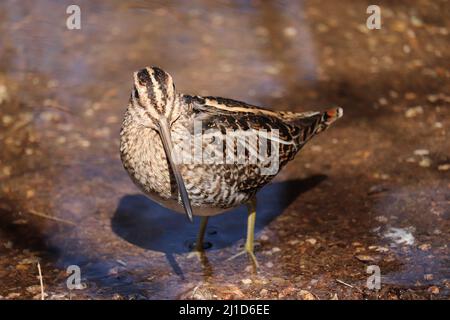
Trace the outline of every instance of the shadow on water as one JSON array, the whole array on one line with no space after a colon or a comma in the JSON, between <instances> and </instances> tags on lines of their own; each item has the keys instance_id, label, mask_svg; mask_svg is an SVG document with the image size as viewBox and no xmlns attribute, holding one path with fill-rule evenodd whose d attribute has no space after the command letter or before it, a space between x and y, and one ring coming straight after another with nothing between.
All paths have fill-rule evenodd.
<instances>
[{"instance_id":1,"label":"shadow on water","mask_svg":"<svg viewBox=\"0 0 450 320\"><path fill-rule=\"evenodd\" d=\"M200 219L196 218L193 224L187 222L184 217L161 206L140 194L123 196L120 201L111 222L113 231L123 239L142 248L165 253L169 263L177 274L182 275L182 273L172 254L189 253L189 246L195 239L199 227ZM255 232L259 232L278 216L301 194L313 188L327 178L323 175L317 175L304 179L299 179L282 182L274 183L262 189L258 194L258 211ZM210 251L229 247L245 237L247 219L246 208L242 206L225 214L212 217L209 221L206 233L206 241L211 244Z\"/></svg>"}]
</instances>

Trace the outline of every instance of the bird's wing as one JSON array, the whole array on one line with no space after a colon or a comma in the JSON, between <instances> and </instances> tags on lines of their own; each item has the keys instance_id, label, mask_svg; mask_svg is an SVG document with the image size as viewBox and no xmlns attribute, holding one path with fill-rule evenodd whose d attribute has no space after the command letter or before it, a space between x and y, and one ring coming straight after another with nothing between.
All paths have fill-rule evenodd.
<instances>
[{"instance_id":1,"label":"bird's wing","mask_svg":"<svg viewBox=\"0 0 450 320\"><path fill-rule=\"evenodd\" d=\"M214 97L184 96L185 102L190 107L192 119L201 123L203 142L208 134L207 132L216 130L227 136L230 132L234 132L238 135L256 131L257 141L244 140L244 153L246 157L257 154L262 141L265 137L268 155L265 159L271 162L265 165L273 165L273 157L276 153L272 146L278 147L277 159L278 163L274 171L262 171L261 162L257 164L251 163L227 165L229 170L233 170L235 176L240 176L238 188L242 191L255 192L270 181L288 161L292 159L305 143L315 134L323 120L323 113L319 112L300 113L276 112L234 100ZM232 147L233 154L237 153L238 145L242 146L242 140L238 139L232 146L223 143L225 153ZM257 155L257 161L261 160Z\"/></svg>"}]
</instances>

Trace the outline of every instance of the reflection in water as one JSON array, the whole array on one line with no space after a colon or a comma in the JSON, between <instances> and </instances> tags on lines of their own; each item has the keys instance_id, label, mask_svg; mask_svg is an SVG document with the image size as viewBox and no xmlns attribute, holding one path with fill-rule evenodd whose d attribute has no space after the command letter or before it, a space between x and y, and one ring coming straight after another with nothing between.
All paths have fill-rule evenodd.
<instances>
[{"instance_id":1,"label":"reflection in water","mask_svg":"<svg viewBox=\"0 0 450 320\"><path fill-rule=\"evenodd\" d=\"M129 195L122 198L112 219L112 228L119 236L132 243L146 249L165 253L172 266L176 263L171 254L177 254L189 252L189 245L194 241L199 228L200 219L195 219L195 224L188 223L183 217L164 208L142 195ZM263 229L274 219L279 215L302 193L320 183L326 177L322 176L314 176L307 179L289 181L272 184L264 188L258 195L257 221L255 227L256 234ZM231 246L245 237L245 228L247 221L246 209L244 207L211 218L207 228L205 240L213 245L210 250L217 250Z\"/></svg>"}]
</instances>

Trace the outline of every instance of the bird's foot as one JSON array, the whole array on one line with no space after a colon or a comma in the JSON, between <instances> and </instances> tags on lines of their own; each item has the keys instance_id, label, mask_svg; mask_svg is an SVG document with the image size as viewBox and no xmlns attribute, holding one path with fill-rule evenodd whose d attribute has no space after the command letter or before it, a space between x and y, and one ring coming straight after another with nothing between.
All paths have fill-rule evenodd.
<instances>
[{"instance_id":1,"label":"bird's foot","mask_svg":"<svg viewBox=\"0 0 450 320\"><path fill-rule=\"evenodd\" d=\"M248 258L252 261L252 263L255 268L259 268L259 265L255 256L253 248L249 248L248 246L245 246L243 250L234 255L227 259L227 261L229 261L233 260L238 257L242 255L247 254Z\"/></svg>"}]
</instances>

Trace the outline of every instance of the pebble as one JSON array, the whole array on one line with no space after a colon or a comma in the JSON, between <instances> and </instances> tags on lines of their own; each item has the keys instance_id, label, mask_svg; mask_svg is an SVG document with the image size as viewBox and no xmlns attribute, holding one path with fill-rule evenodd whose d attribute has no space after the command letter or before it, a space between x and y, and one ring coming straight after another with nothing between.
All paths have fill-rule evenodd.
<instances>
[{"instance_id":1,"label":"pebble","mask_svg":"<svg viewBox=\"0 0 450 320\"><path fill-rule=\"evenodd\" d=\"M305 240L307 242L312 245L315 245L317 242L318 241L314 238L309 238Z\"/></svg>"},{"instance_id":2,"label":"pebble","mask_svg":"<svg viewBox=\"0 0 450 320\"><path fill-rule=\"evenodd\" d=\"M242 279L241 282L246 285L250 285L252 282L252 280L248 278L246 279Z\"/></svg>"},{"instance_id":3,"label":"pebble","mask_svg":"<svg viewBox=\"0 0 450 320\"><path fill-rule=\"evenodd\" d=\"M10 166L5 165L2 170L3 175L6 177L10 176L11 175L11 171L12 171Z\"/></svg>"},{"instance_id":4,"label":"pebble","mask_svg":"<svg viewBox=\"0 0 450 320\"><path fill-rule=\"evenodd\" d=\"M429 150L425 149L418 149L414 151L414 154L420 156L424 156L429 155Z\"/></svg>"},{"instance_id":5,"label":"pebble","mask_svg":"<svg viewBox=\"0 0 450 320\"><path fill-rule=\"evenodd\" d=\"M21 294L17 292L12 292L14 293L10 293L5 297L8 299L13 299L17 298L21 296Z\"/></svg>"},{"instance_id":6,"label":"pebble","mask_svg":"<svg viewBox=\"0 0 450 320\"><path fill-rule=\"evenodd\" d=\"M8 91L5 85L1 84L3 85L0 85L0 104L9 100L9 96Z\"/></svg>"},{"instance_id":7,"label":"pebble","mask_svg":"<svg viewBox=\"0 0 450 320\"><path fill-rule=\"evenodd\" d=\"M35 193L35 191L31 189L30 189L26 191L26 198L29 199L33 197L34 197Z\"/></svg>"},{"instance_id":8,"label":"pebble","mask_svg":"<svg viewBox=\"0 0 450 320\"><path fill-rule=\"evenodd\" d=\"M426 157L420 160L422 161L419 162L419 166L424 167L430 167L431 165L431 159L430 159Z\"/></svg>"},{"instance_id":9,"label":"pebble","mask_svg":"<svg viewBox=\"0 0 450 320\"><path fill-rule=\"evenodd\" d=\"M13 243L10 241L8 241L3 244L6 249L11 249L13 247Z\"/></svg>"},{"instance_id":10,"label":"pebble","mask_svg":"<svg viewBox=\"0 0 450 320\"><path fill-rule=\"evenodd\" d=\"M90 141L88 140L83 139L79 141L80 145L81 146L85 148L91 147L90 146Z\"/></svg>"},{"instance_id":11,"label":"pebble","mask_svg":"<svg viewBox=\"0 0 450 320\"><path fill-rule=\"evenodd\" d=\"M354 257L356 258L356 259L362 262L374 262L375 260L375 258L371 256L367 255L358 255Z\"/></svg>"},{"instance_id":12,"label":"pebble","mask_svg":"<svg viewBox=\"0 0 450 320\"><path fill-rule=\"evenodd\" d=\"M406 94L405 92L405 96L404 94L405 99L409 100L413 100L417 98L417 95L415 93L411 92L407 92Z\"/></svg>"},{"instance_id":13,"label":"pebble","mask_svg":"<svg viewBox=\"0 0 450 320\"><path fill-rule=\"evenodd\" d=\"M425 274L424 276L424 280L430 281L433 280L434 276L433 278L433 274Z\"/></svg>"},{"instance_id":14,"label":"pebble","mask_svg":"<svg viewBox=\"0 0 450 320\"><path fill-rule=\"evenodd\" d=\"M312 293L306 290L301 290L297 293L297 297L302 300L316 300L316 299Z\"/></svg>"},{"instance_id":15,"label":"pebble","mask_svg":"<svg viewBox=\"0 0 450 320\"><path fill-rule=\"evenodd\" d=\"M384 106L388 104L388 100L386 98L382 97L378 99L378 103L383 106Z\"/></svg>"},{"instance_id":16,"label":"pebble","mask_svg":"<svg viewBox=\"0 0 450 320\"><path fill-rule=\"evenodd\" d=\"M450 170L450 164L442 164L438 166L438 170L441 171L446 171Z\"/></svg>"},{"instance_id":17,"label":"pebble","mask_svg":"<svg viewBox=\"0 0 450 320\"><path fill-rule=\"evenodd\" d=\"M379 216L375 217L375 220L381 223L386 223L388 222L388 218L384 216Z\"/></svg>"},{"instance_id":18,"label":"pebble","mask_svg":"<svg viewBox=\"0 0 450 320\"><path fill-rule=\"evenodd\" d=\"M261 297L264 297L268 295L268 290L266 289L262 289L259 294Z\"/></svg>"},{"instance_id":19,"label":"pebble","mask_svg":"<svg viewBox=\"0 0 450 320\"><path fill-rule=\"evenodd\" d=\"M278 247L274 247L272 250L272 253L276 253L281 251L282 250Z\"/></svg>"},{"instance_id":20,"label":"pebble","mask_svg":"<svg viewBox=\"0 0 450 320\"><path fill-rule=\"evenodd\" d=\"M423 244L419 246L419 249L423 251L428 251L431 247L431 245L427 243L425 244Z\"/></svg>"},{"instance_id":21,"label":"pebble","mask_svg":"<svg viewBox=\"0 0 450 320\"><path fill-rule=\"evenodd\" d=\"M286 27L283 31L284 35L287 37L293 37L297 35L297 30L293 27Z\"/></svg>"},{"instance_id":22,"label":"pebble","mask_svg":"<svg viewBox=\"0 0 450 320\"><path fill-rule=\"evenodd\" d=\"M5 115L2 117L2 121L4 125L8 125L12 123L13 121L13 117L9 115Z\"/></svg>"},{"instance_id":23,"label":"pebble","mask_svg":"<svg viewBox=\"0 0 450 320\"><path fill-rule=\"evenodd\" d=\"M41 290L40 285L33 285L28 287L27 286L26 291L32 294L36 294L40 293Z\"/></svg>"},{"instance_id":24,"label":"pebble","mask_svg":"<svg viewBox=\"0 0 450 320\"><path fill-rule=\"evenodd\" d=\"M375 185L370 188L368 192L368 195L371 195L381 193L387 191L389 189L382 185Z\"/></svg>"},{"instance_id":25,"label":"pebble","mask_svg":"<svg viewBox=\"0 0 450 320\"><path fill-rule=\"evenodd\" d=\"M389 248L378 246L369 246L368 248L371 250L376 250L374 251L385 253L383 252L388 252L389 250Z\"/></svg>"},{"instance_id":26,"label":"pebble","mask_svg":"<svg viewBox=\"0 0 450 320\"><path fill-rule=\"evenodd\" d=\"M412 118L417 116L421 114L423 114L423 108L420 106L415 106L417 107L409 108L405 113L405 117L408 118Z\"/></svg>"},{"instance_id":27,"label":"pebble","mask_svg":"<svg viewBox=\"0 0 450 320\"><path fill-rule=\"evenodd\" d=\"M433 294L439 294L440 291L438 287L436 286L432 286L428 288L428 292L429 292Z\"/></svg>"}]
</instances>

